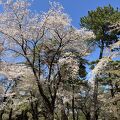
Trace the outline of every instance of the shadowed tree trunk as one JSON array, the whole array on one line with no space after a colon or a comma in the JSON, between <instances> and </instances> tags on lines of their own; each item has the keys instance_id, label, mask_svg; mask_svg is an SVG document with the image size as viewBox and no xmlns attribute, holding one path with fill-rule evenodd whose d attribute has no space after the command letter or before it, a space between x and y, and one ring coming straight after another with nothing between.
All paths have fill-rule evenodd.
<instances>
[{"instance_id":1,"label":"shadowed tree trunk","mask_svg":"<svg viewBox=\"0 0 120 120\"><path fill-rule=\"evenodd\" d=\"M88 113L85 115L86 119L87 120L91 120L91 118L90 113Z\"/></svg>"},{"instance_id":2,"label":"shadowed tree trunk","mask_svg":"<svg viewBox=\"0 0 120 120\"><path fill-rule=\"evenodd\" d=\"M35 111L34 103L32 101L31 104L32 116L34 120L38 120L38 115L36 109Z\"/></svg>"},{"instance_id":3,"label":"shadowed tree trunk","mask_svg":"<svg viewBox=\"0 0 120 120\"><path fill-rule=\"evenodd\" d=\"M104 46L104 42L105 41L101 40L100 53L99 58L100 60L103 56Z\"/></svg>"},{"instance_id":4,"label":"shadowed tree trunk","mask_svg":"<svg viewBox=\"0 0 120 120\"><path fill-rule=\"evenodd\" d=\"M9 120L12 120L12 113L13 109L11 107L9 115Z\"/></svg>"},{"instance_id":5,"label":"shadowed tree trunk","mask_svg":"<svg viewBox=\"0 0 120 120\"><path fill-rule=\"evenodd\" d=\"M16 116L16 120L28 120L27 111L22 111L22 113L21 114Z\"/></svg>"},{"instance_id":6,"label":"shadowed tree trunk","mask_svg":"<svg viewBox=\"0 0 120 120\"><path fill-rule=\"evenodd\" d=\"M74 110L75 106L74 101L75 103L74 98L74 84L72 87L73 94L72 95L72 114L73 120L75 120L75 108Z\"/></svg>"},{"instance_id":7,"label":"shadowed tree trunk","mask_svg":"<svg viewBox=\"0 0 120 120\"><path fill-rule=\"evenodd\" d=\"M68 120L68 118L65 112L65 109L64 104L62 98L60 99L61 105L61 120Z\"/></svg>"},{"instance_id":8,"label":"shadowed tree trunk","mask_svg":"<svg viewBox=\"0 0 120 120\"><path fill-rule=\"evenodd\" d=\"M93 107L92 120L98 120L98 79L96 78L94 82L94 86L93 97ZM104 47L104 42L105 41L101 40L101 44L100 51L99 59L102 59L103 55Z\"/></svg>"},{"instance_id":9,"label":"shadowed tree trunk","mask_svg":"<svg viewBox=\"0 0 120 120\"><path fill-rule=\"evenodd\" d=\"M98 120L98 80L96 78L94 82L94 87L93 100L93 111L92 120Z\"/></svg>"},{"instance_id":10,"label":"shadowed tree trunk","mask_svg":"<svg viewBox=\"0 0 120 120\"><path fill-rule=\"evenodd\" d=\"M77 112L76 120L79 120L79 115L80 111L78 109L76 110Z\"/></svg>"},{"instance_id":11,"label":"shadowed tree trunk","mask_svg":"<svg viewBox=\"0 0 120 120\"><path fill-rule=\"evenodd\" d=\"M3 120L2 117L4 113L4 110L1 110L0 115L0 120Z\"/></svg>"}]
</instances>

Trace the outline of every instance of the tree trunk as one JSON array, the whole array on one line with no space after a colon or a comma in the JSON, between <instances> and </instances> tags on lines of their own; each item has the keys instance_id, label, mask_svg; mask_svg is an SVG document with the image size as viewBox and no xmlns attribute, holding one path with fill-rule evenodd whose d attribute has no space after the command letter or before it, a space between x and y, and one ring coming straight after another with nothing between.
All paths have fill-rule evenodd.
<instances>
[{"instance_id":1,"label":"tree trunk","mask_svg":"<svg viewBox=\"0 0 120 120\"><path fill-rule=\"evenodd\" d=\"M16 116L16 120L28 120L27 111L22 111L22 113L21 114Z\"/></svg>"},{"instance_id":2,"label":"tree trunk","mask_svg":"<svg viewBox=\"0 0 120 120\"><path fill-rule=\"evenodd\" d=\"M37 107L37 106L34 107L34 103L32 101L31 103L31 107L33 120L38 120L38 113L37 115L38 111L37 113L37 108L34 108Z\"/></svg>"},{"instance_id":3,"label":"tree trunk","mask_svg":"<svg viewBox=\"0 0 120 120\"><path fill-rule=\"evenodd\" d=\"M65 112L65 110L62 98L61 98L60 102L61 100L61 120L68 120L68 118Z\"/></svg>"},{"instance_id":4,"label":"tree trunk","mask_svg":"<svg viewBox=\"0 0 120 120\"><path fill-rule=\"evenodd\" d=\"M67 114L65 115L69 116L70 115L70 111L69 104L67 101L67 107L66 105L67 110Z\"/></svg>"},{"instance_id":5,"label":"tree trunk","mask_svg":"<svg viewBox=\"0 0 120 120\"><path fill-rule=\"evenodd\" d=\"M98 79L95 79L94 83L94 87L93 98L93 107L92 120L98 120ZM100 51L99 59L102 59L103 55L104 47L104 42L105 41L101 40L101 44Z\"/></svg>"},{"instance_id":6,"label":"tree trunk","mask_svg":"<svg viewBox=\"0 0 120 120\"><path fill-rule=\"evenodd\" d=\"M13 109L11 107L9 115L9 120L12 120L12 113Z\"/></svg>"},{"instance_id":7,"label":"tree trunk","mask_svg":"<svg viewBox=\"0 0 120 120\"><path fill-rule=\"evenodd\" d=\"M86 120L91 120L91 118L90 113L87 113L85 117L86 117Z\"/></svg>"},{"instance_id":8,"label":"tree trunk","mask_svg":"<svg viewBox=\"0 0 120 120\"><path fill-rule=\"evenodd\" d=\"M96 78L94 82L94 87L93 100L93 109L92 120L98 120L98 80Z\"/></svg>"},{"instance_id":9,"label":"tree trunk","mask_svg":"<svg viewBox=\"0 0 120 120\"><path fill-rule=\"evenodd\" d=\"M21 120L28 120L27 111L22 111L23 117L23 119Z\"/></svg>"},{"instance_id":10,"label":"tree trunk","mask_svg":"<svg viewBox=\"0 0 120 120\"><path fill-rule=\"evenodd\" d=\"M64 108L62 108L61 113L61 120L68 120L68 118L65 112Z\"/></svg>"},{"instance_id":11,"label":"tree trunk","mask_svg":"<svg viewBox=\"0 0 120 120\"><path fill-rule=\"evenodd\" d=\"M100 60L103 56L104 46L104 42L105 41L101 40L100 53L99 58Z\"/></svg>"},{"instance_id":12,"label":"tree trunk","mask_svg":"<svg viewBox=\"0 0 120 120\"><path fill-rule=\"evenodd\" d=\"M73 91L72 98L72 114L73 120L75 120L75 112L74 107L75 109L74 100L74 84L72 87Z\"/></svg>"},{"instance_id":13,"label":"tree trunk","mask_svg":"<svg viewBox=\"0 0 120 120\"><path fill-rule=\"evenodd\" d=\"M1 110L0 115L0 120L3 120L2 117L4 113L4 110Z\"/></svg>"},{"instance_id":14,"label":"tree trunk","mask_svg":"<svg viewBox=\"0 0 120 120\"><path fill-rule=\"evenodd\" d=\"M79 110L77 108L77 113L76 120L79 120Z\"/></svg>"}]
</instances>

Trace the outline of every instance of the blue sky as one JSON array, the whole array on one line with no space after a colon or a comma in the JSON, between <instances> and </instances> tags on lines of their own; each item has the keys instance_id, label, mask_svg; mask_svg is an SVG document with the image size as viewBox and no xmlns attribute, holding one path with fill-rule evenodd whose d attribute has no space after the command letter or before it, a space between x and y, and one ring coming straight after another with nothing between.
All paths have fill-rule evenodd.
<instances>
[{"instance_id":1,"label":"blue sky","mask_svg":"<svg viewBox=\"0 0 120 120\"><path fill-rule=\"evenodd\" d=\"M114 7L116 8L116 7L120 8L120 0L50 0L51 1L56 1L63 5L64 8L66 13L70 14L69 15L72 19L72 24L77 27L79 28L80 21L80 17L87 15L88 11L93 10L94 10L99 6L105 6L109 4L110 4ZM39 11L37 12L42 11L47 11L49 7L49 0L39 0L34 0L32 4L32 10Z\"/></svg>"},{"instance_id":2,"label":"blue sky","mask_svg":"<svg viewBox=\"0 0 120 120\"><path fill-rule=\"evenodd\" d=\"M72 20L72 24L76 27L80 28L80 17L87 15L88 11L93 10L94 10L99 6L105 6L111 4L113 7L118 8L116 7L120 8L120 0L50 0L51 1L56 1L63 5L64 8L66 13L69 15ZM47 11L49 8L49 0L37 0L33 0L31 6L31 10L34 11L39 12L43 11ZM93 60L98 59L99 55L99 49L97 48L93 53L86 57L89 60ZM20 61L19 57L17 61ZM31 2L32 0L30 0Z\"/></svg>"}]
</instances>

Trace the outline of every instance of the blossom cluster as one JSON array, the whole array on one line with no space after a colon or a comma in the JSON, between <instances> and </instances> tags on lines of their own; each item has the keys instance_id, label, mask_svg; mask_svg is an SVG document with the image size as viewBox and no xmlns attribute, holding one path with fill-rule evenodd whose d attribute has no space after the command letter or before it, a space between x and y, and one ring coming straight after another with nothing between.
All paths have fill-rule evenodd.
<instances>
[{"instance_id":1,"label":"blossom cluster","mask_svg":"<svg viewBox=\"0 0 120 120\"><path fill-rule=\"evenodd\" d=\"M100 60L93 70L92 70L91 74L91 78L90 79L91 83L93 83L95 81L96 77L100 77L101 74L105 68L109 63L111 60L111 58L107 57L105 57L101 59Z\"/></svg>"}]
</instances>

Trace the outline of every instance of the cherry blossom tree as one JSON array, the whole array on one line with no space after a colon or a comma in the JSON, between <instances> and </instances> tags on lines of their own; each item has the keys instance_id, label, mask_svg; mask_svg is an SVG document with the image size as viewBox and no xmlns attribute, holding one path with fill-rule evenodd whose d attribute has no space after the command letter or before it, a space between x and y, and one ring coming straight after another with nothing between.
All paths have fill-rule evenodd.
<instances>
[{"instance_id":1,"label":"cherry blossom tree","mask_svg":"<svg viewBox=\"0 0 120 120\"><path fill-rule=\"evenodd\" d=\"M41 97L43 101L43 109L47 114L42 113L46 120L53 120L54 116L55 106L57 95L60 85L64 79L61 70L62 65L67 61L67 67L71 72L72 79L75 79L78 75L78 66L77 59L75 59L74 54L78 52L78 56L82 57L89 54L90 50L88 47L87 41L95 37L92 32L85 29L81 29L79 30L71 25L71 20L67 14L63 12L63 7L56 2L50 3L50 9L46 12L34 14L28 9L30 4L26 1L22 0L22 1L17 0L15 1L9 0L2 3L3 11L0 15L0 33L2 34L2 38L6 40L6 49L13 52L18 55L25 58L27 65L31 68L32 74L34 77L34 83L32 84L37 84L38 90ZM38 115L37 117L34 111L33 119L38 120ZM19 74L24 73L24 70L20 70ZM13 72L13 76L15 75Z\"/></svg>"}]
</instances>

